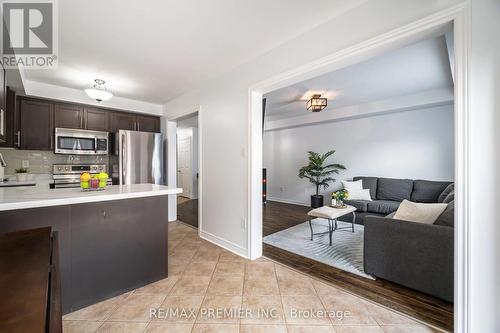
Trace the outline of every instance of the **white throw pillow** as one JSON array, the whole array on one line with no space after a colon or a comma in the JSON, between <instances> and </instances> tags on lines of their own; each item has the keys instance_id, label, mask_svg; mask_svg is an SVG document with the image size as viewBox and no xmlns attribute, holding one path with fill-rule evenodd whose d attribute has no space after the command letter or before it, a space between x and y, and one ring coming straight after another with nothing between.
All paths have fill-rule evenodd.
<instances>
[{"instance_id":1,"label":"white throw pillow","mask_svg":"<svg viewBox=\"0 0 500 333\"><path fill-rule=\"evenodd\" d=\"M443 203L420 203L412 202L407 200L403 200L395 214L394 219L423 223L428 224L433 224L442 213L443 213L447 206L447 204Z\"/></svg>"},{"instance_id":2,"label":"white throw pillow","mask_svg":"<svg viewBox=\"0 0 500 333\"><path fill-rule=\"evenodd\" d=\"M343 188L349 192L356 190L361 190L363 189L362 184L362 180L354 181L345 181L343 180L342 182Z\"/></svg>"},{"instance_id":3,"label":"white throw pillow","mask_svg":"<svg viewBox=\"0 0 500 333\"><path fill-rule=\"evenodd\" d=\"M348 195L347 200L363 200L372 201L370 194L370 189L362 189L360 190L352 190L348 191Z\"/></svg>"}]
</instances>

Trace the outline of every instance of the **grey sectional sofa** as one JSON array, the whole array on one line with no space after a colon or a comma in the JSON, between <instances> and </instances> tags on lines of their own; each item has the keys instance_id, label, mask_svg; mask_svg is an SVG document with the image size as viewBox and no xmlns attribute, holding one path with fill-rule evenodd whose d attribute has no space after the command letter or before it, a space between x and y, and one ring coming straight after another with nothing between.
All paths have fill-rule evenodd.
<instances>
[{"instance_id":1,"label":"grey sectional sofa","mask_svg":"<svg viewBox=\"0 0 500 333\"><path fill-rule=\"evenodd\" d=\"M449 302L453 302L454 232L454 185L449 182L438 182L422 180L394 179L367 177L357 177L353 180L363 179L363 188L371 188L373 201L347 201L361 212L356 214L363 217L355 222L364 224L364 268L365 272L379 278L391 281L434 296ZM439 202L448 204L447 208L433 225L397 220L392 217L403 199L419 202L431 203Z\"/></svg>"},{"instance_id":2,"label":"grey sectional sofa","mask_svg":"<svg viewBox=\"0 0 500 333\"><path fill-rule=\"evenodd\" d=\"M364 224L364 218L369 215L372 216L379 216L383 217L397 210L401 202L406 199L415 202L432 203L438 202L439 196L451 182L444 182L424 180L399 179L391 178L364 177L354 177L353 181L362 180L364 189L370 189L370 195L373 201L355 200L345 200L346 203L357 208L355 224ZM350 218L349 223L353 219L349 215L346 220Z\"/></svg>"}]
</instances>

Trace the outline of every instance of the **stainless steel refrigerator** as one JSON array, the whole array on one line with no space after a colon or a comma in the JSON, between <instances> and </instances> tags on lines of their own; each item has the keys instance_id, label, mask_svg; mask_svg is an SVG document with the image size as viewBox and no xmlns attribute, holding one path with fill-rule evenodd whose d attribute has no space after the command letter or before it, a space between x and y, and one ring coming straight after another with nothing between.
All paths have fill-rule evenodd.
<instances>
[{"instance_id":1,"label":"stainless steel refrigerator","mask_svg":"<svg viewBox=\"0 0 500 333\"><path fill-rule=\"evenodd\" d=\"M110 169L112 173L113 184L129 184L150 183L162 185L165 184L165 148L163 134L137 131L119 130L114 136L114 153L110 159Z\"/></svg>"}]
</instances>

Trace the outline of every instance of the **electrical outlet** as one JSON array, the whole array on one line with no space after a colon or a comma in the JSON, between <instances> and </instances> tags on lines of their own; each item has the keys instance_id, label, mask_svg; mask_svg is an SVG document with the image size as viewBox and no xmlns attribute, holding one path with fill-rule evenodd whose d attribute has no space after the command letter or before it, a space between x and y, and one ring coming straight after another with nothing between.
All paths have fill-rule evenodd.
<instances>
[{"instance_id":1,"label":"electrical outlet","mask_svg":"<svg viewBox=\"0 0 500 333\"><path fill-rule=\"evenodd\" d=\"M29 160L22 160L22 167L24 168L28 168L30 167L30 163Z\"/></svg>"}]
</instances>

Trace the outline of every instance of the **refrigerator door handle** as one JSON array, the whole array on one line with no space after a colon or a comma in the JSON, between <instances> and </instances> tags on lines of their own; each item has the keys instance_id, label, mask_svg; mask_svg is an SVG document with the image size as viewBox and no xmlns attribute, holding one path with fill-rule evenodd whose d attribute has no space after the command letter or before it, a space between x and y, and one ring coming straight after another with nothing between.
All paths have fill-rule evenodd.
<instances>
[{"instance_id":1,"label":"refrigerator door handle","mask_svg":"<svg viewBox=\"0 0 500 333\"><path fill-rule=\"evenodd\" d=\"M126 135L122 133L121 132L119 141L121 151L120 151L119 172L119 181L120 185L123 185L126 171L126 166L125 168L126 160Z\"/></svg>"}]
</instances>

